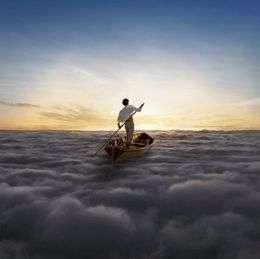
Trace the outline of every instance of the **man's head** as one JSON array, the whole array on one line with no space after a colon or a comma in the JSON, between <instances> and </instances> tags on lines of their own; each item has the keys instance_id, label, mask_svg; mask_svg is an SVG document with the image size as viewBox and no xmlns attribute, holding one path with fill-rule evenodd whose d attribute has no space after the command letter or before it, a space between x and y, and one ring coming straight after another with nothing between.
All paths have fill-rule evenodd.
<instances>
[{"instance_id":1,"label":"man's head","mask_svg":"<svg viewBox=\"0 0 260 259\"><path fill-rule=\"evenodd\" d=\"M129 104L129 100L126 98L124 98L122 102L123 105L126 106Z\"/></svg>"}]
</instances>

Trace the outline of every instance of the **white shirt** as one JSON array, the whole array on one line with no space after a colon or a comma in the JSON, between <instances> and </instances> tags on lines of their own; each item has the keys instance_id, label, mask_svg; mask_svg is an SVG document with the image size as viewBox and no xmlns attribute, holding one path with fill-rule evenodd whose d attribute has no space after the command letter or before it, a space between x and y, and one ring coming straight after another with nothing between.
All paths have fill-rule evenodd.
<instances>
[{"instance_id":1,"label":"white shirt","mask_svg":"<svg viewBox=\"0 0 260 259\"><path fill-rule=\"evenodd\" d=\"M136 107L132 105L128 105L126 106L119 112L118 119L117 119L119 123L122 123L126 121L133 112L140 112L141 110L141 108L136 108Z\"/></svg>"}]
</instances>

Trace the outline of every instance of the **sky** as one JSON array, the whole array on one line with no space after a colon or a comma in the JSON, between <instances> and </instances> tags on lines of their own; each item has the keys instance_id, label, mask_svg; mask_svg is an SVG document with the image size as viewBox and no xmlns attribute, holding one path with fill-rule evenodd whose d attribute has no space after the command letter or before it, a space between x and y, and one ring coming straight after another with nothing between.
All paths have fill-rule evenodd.
<instances>
[{"instance_id":1,"label":"sky","mask_svg":"<svg viewBox=\"0 0 260 259\"><path fill-rule=\"evenodd\" d=\"M260 3L256 1L201 1L154 1L65 1L13 1L0 2L0 129L29 129L88 130L115 129L118 111L122 108L121 100L126 97L136 106L146 102L142 113L136 115L136 129L189 129L194 130L207 129L222 130L245 129L260 129L260 43Z\"/></svg>"}]
</instances>

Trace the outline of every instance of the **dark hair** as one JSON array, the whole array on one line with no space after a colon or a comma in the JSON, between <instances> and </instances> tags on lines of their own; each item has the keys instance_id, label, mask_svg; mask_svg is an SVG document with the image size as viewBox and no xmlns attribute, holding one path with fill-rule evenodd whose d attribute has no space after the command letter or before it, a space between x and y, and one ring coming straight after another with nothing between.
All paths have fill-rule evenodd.
<instances>
[{"instance_id":1,"label":"dark hair","mask_svg":"<svg viewBox=\"0 0 260 259\"><path fill-rule=\"evenodd\" d=\"M128 105L129 101L127 98L124 98L122 102L122 103L124 106Z\"/></svg>"}]
</instances>

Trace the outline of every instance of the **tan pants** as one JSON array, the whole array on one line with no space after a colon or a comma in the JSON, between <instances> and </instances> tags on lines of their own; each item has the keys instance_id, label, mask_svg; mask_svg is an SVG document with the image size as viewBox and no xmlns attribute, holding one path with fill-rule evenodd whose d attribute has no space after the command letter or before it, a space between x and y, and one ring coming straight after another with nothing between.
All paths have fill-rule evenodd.
<instances>
[{"instance_id":1,"label":"tan pants","mask_svg":"<svg viewBox=\"0 0 260 259\"><path fill-rule=\"evenodd\" d=\"M132 142L134 130L134 125L133 118L131 117L126 121L125 126L125 127L127 138L127 143L130 144Z\"/></svg>"}]
</instances>

